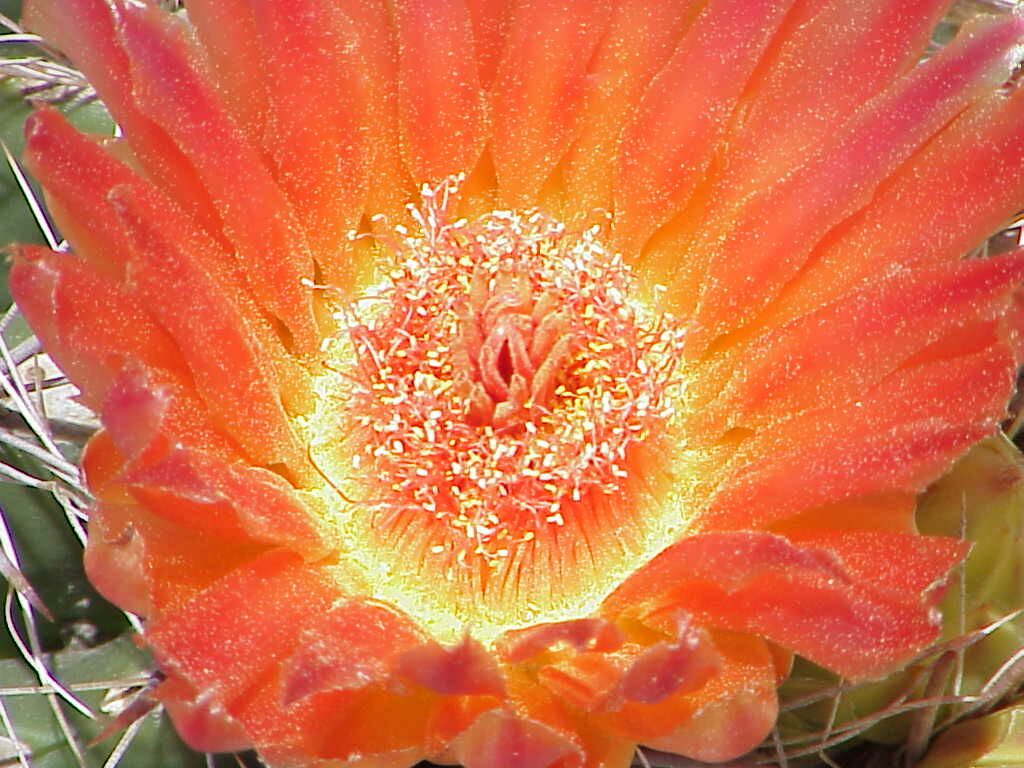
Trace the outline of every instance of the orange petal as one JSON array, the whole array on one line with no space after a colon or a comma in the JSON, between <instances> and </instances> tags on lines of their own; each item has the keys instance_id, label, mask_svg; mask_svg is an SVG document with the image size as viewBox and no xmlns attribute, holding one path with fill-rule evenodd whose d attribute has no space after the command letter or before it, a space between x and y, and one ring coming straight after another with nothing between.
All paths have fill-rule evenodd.
<instances>
[{"instance_id":1,"label":"orange petal","mask_svg":"<svg viewBox=\"0 0 1024 768\"><path fill-rule=\"evenodd\" d=\"M666 66L659 72L645 92L634 120L624 128L615 191L616 237L624 254L637 254L646 239L687 203L706 171L746 83L794 0L748 0L740 14L732 0L710 0Z\"/></svg>"},{"instance_id":2,"label":"orange petal","mask_svg":"<svg viewBox=\"0 0 1024 768\"><path fill-rule=\"evenodd\" d=\"M896 274L890 278L866 284L863 288L780 329L772 329L753 342L729 351L718 364L733 375L717 398L697 410L690 432L709 439L739 425L753 429L763 428L784 417L827 401L837 405L857 400L868 389L927 346L965 327L1003 315L1012 290L1024 277L1024 258L1017 256L956 263ZM946 358L972 352L973 336L960 337L961 348L942 347ZM843 370L843 376L835 377L835 370Z\"/></svg>"},{"instance_id":3,"label":"orange petal","mask_svg":"<svg viewBox=\"0 0 1024 768\"><path fill-rule=\"evenodd\" d=\"M398 75L398 48L391 17L390 4L382 0L354 0L345 4L345 12L352 20L360 34L360 56L366 63L368 71L373 73L371 81L371 116L370 135L374 152L368 188L367 212L371 214L383 214L393 223L400 221L405 212L405 205L415 199L416 191L415 185L402 158L399 136Z\"/></svg>"},{"instance_id":4,"label":"orange petal","mask_svg":"<svg viewBox=\"0 0 1024 768\"><path fill-rule=\"evenodd\" d=\"M100 413L101 419L116 447L128 463L139 465L162 458L178 442L186 443L196 448L224 455L235 455L235 447L229 440L212 428L206 411L191 387L156 375L137 366L127 365L113 380Z\"/></svg>"},{"instance_id":5,"label":"orange petal","mask_svg":"<svg viewBox=\"0 0 1024 768\"><path fill-rule=\"evenodd\" d=\"M283 705L289 706L311 696L331 691L354 691L392 679L397 672L396 664L402 654L423 643L425 639L411 620L388 606L367 601L351 600L335 606L305 629L297 649L283 666Z\"/></svg>"},{"instance_id":6,"label":"orange petal","mask_svg":"<svg viewBox=\"0 0 1024 768\"><path fill-rule=\"evenodd\" d=\"M307 353L316 349L319 339L312 313L309 290L300 281L314 277L311 258L305 239L284 195L267 170L258 152L251 146L196 69L196 53L189 45L183 30L172 16L150 5L126 4L120 13L120 35L129 54L136 101L146 113L163 126L192 161L216 203L224 223L224 230L248 267L244 274L258 300L288 327L298 350Z\"/></svg>"},{"instance_id":7,"label":"orange petal","mask_svg":"<svg viewBox=\"0 0 1024 768\"><path fill-rule=\"evenodd\" d=\"M608 28L589 68L587 92L582 109L580 133L565 160L563 174L569 198L580 213L600 208L611 211L613 207L613 185L622 127L634 111L650 81L669 59L684 31L693 20L699 6L698 2L650 2L646 0L621 0L614 4Z\"/></svg>"},{"instance_id":8,"label":"orange petal","mask_svg":"<svg viewBox=\"0 0 1024 768\"><path fill-rule=\"evenodd\" d=\"M125 522L134 510L119 508L105 503L91 507L89 533L83 559L85 572L90 582L101 595L124 610L142 616L149 615L152 611L150 583L146 576L146 554L144 542Z\"/></svg>"},{"instance_id":9,"label":"orange petal","mask_svg":"<svg viewBox=\"0 0 1024 768\"><path fill-rule=\"evenodd\" d=\"M915 533L899 533L875 531L819 531L795 532L789 536L790 540L808 547L833 553L842 563L844 571L858 582L870 584L881 593L900 599L926 594L941 586L949 571L967 555L970 549L970 543L949 538L919 535Z\"/></svg>"},{"instance_id":10,"label":"orange petal","mask_svg":"<svg viewBox=\"0 0 1024 768\"><path fill-rule=\"evenodd\" d=\"M722 673L711 678L700 691L683 698L691 712L672 733L644 741L647 746L707 762L716 763L739 757L757 746L767 735L775 724L778 708L775 691L776 683L771 653L759 639L716 632L714 643L725 663Z\"/></svg>"},{"instance_id":11,"label":"orange petal","mask_svg":"<svg viewBox=\"0 0 1024 768\"><path fill-rule=\"evenodd\" d=\"M970 26L956 41L903 80L864 106L841 133L798 169L745 204L739 214L724 213L726 236L713 220L694 249L710 254L708 271L701 290L693 327L687 337L688 353L698 356L714 338L747 323L796 274L815 246L831 228L864 206L882 181L965 107L995 89L1009 77L1018 59L1019 44L1024 35L1024 17L1009 15ZM669 286L670 301L677 289Z\"/></svg>"},{"instance_id":12,"label":"orange petal","mask_svg":"<svg viewBox=\"0 0 1024 768\"><path fill-rule=\"evenodd\" d=\"M506 632L498 641L498 650L508 662L515 664L520 663L551 649L566 645L578 651L596 651L601 652L614 651L622 645L624 637L621 631L614 624L598 617L535 625L524 629Z\"/></svg>"},{"instance_id":13,"label":"orange petal","mask_svg":"<svg viewBox=\"0 0 1024 768\"><path fill-rule=\"evenodd\" d=\"M654 644L639 654L626 670L621 682L620 694L627 701L655 704L671 696L682 694L701 687L712 677L720 672L721 660L705 631L690 625L686 619L680 619L675 638L672 642L663 641Z\"/></svg>"},{"instance_id":14,"label":"orange petal","mask_svg":"<svg viewBox=\"0 0 1024 768\"><path fill-rule=\"evenodd\" d=\"M297 468L305 462L304 454L292 433L273 376L273 367L234 303L222 294L221 283L202 268L200 260L169 238L159 223L163 218L159 207L146 195L120 187L111 192L111 201L133 246L133 274L136 291L180 344L179 348L187 352L189 366L212 417L239 442L258 464L285 463ZM165 301L168 295L177 296L174 302Z\"/></svg>"},{"instance_id":15,"label":"orange petal","mask_svg":"<svg viewBox=\"0 0 1024 768\"><path fill-rule=\"evenodd\" d=\"M579 124L579 110L585 91L588 64L601 38L610 15L611 0L579 0L571 3L545 4L536 0L518 0L513 11L503 55L494 84L492 110L493 119L492 150L498 181L500 198L510 206L526 207L537 202L541 188L569 148Z\"/></svg>"},{"instance_id":16,"label":"orange petal","mask_svg":"<svg viewBox=\"0 0 1024 768\"><path fill-rule=\"evenodd\" d=\"M175 446L159 460L127 472L121 480L150 512L198 533L230 539L246 538L289 547L312 559L325 555L327 545L310 522L310 512L280 475L237 461L232 461L184 446Z\"/></svg>"},{"instance_id":17,"label":"orange petal","mask_svg":"<svg viewBox=\"0 0 1024 768\"><path fill-rule=\"evenodd\" d=\"M80 254L106 274L121 280L132 257L132 246L109 195L118 186L148 200L160 214L152 223L189 255L191 261L217 278L219 291L231 298L268 355L265 365L277 371L283 391L291 406L300 407L305 396L303 375L285 349L280 338L242 287L242 270L226 245L221 245L162 192L114 157L100 144L79 132L56 110L45 108L36 111L26 123L27 153L30 168L44 186L59 223ZM161 301L152 306L163 307L167 303ZM186 345L183 350L195 353Z\"/></svg>"},{"instance_id":18,"label":"orange petal","mask_svg":"<svg viewBox=\"0 0 1024 768\"><path fill-rule=\"evenodd\" d=\"M510 713L499 711L489 711L481 715L474 725L456 739L452 750L456 760L466 768L545 768L577 752L578 747L559 732L538 721L522 719Z\"/></svg>"},{"instance_id":19,"label":"orange petal","mask_svg":"<svg viewBox=\"0 0 1024 768\"><path fill-rule=\"evenodd\" d=\"M244 0L191 0L188 9L188 18L203 48L209 65L207 75L215 82L222 100L234 119L250 139L256 141L262 134L267 114L268 94L261 72L263 65L251 4Z\"/></svg>"},{"instance_id":20,"label":"orange petal","mask_svg":"<svg viewBox=\"0 0 1024 768\"><path fill-rule=\"evenodd\" d=\"M151 622L144 636L160 663L223 706L242 695L269 669L293 652L303 627L314 617L326 610L336 595L320 568L304 564L298 556L275 550L265 554L237 569L194 597L178 611ZM275 616L274 622L265 621L267 616Z\"/></svg>"},{"instance_id":21,"label":"orange petal","mask_svg":"<svg viewBox=\"0 0 1024 768\"><path fill-rule=\"evenodd\" d=\"M371 136L372 80L376 76L363 57L359 29L339 5L308 0L277 0L250 4L263 45L260 79L266 85L270 106L261 143L274 164L276 178L293 205L317 261L332 284L343 289L350 287L354 271L345 257L351 247L347 233L358 228L364 210L373 151Z\"/></svg>"},{"instance_id":22,"label":"orange petal","mask_svg":"<svg viewBox=\"0 0 1024 768\"><path fill-rule=\"evenodd\" d=\"M823 243L802 274L760 321L774 325L806 312L850 289L854 284L901 264L910 265L958 259L1010 220L1019 208L1024 192L1024 179L1014 171L1024 163L1024 91L1007 98L1002 94L993 95L965 113L901 167L879 191L868 206Z\"/></svg>"},{"instance_id":23,"label":"orange petal","mask_svg":"<svg viewBox=\"0 0 1024 768\"><path fill-rule=\"evenodd\" d=\"M86 262L70 254L52 252L44 248L25 246L15 250L15 261L10 273L9 286L11 293L50 355L79 388L83 402L95 411L100 409L114 378L128 360L181 382L188 381L187 367L174 341L153 319L140 302L109 279L93 270Z\"/></svg>"},{"instance_id":24,"label":"orange petal","mask_svg":"<svg viewBox=\"0 0 1024 768\"><path fill-rule=\"evenodd\" d=\"M951 0L825 0L806 23L794 26L784 40L776 41L774 56L755 77L744 100L743 118L730 135L722 178L716 181L716 190L735 200L760 186L780 178L792 167L799 164L814 144L828 139L837 126L842 125L857 108L917 64L939 19L951 4Z\"/></svg>"},{"instance_id":25,"label":"orange petal","mask_svg":"<svg viewBox=\"0 0 1024 768\"><path fill-rule=\"evenodd\" d=\"M25 27L40 34L63 51L86 76L123 132L127 141L149 176L156 180L192 215L205 226L216 226L217 218L208 195L190 164L168 135L140 110L133 93L129 61L116 36L111 4L103 0L29 0L22 11Z\"/></svg>"},{"instance_id":26,"label":"orange petal","mask_svg":"<svg viewBox=\"0 0 1024 768\"><path fill-rule=\"evenodd\" d=\"M586 711L617 711L627 702L655 704L671 696L677 696L700 687L719 670L719 659L705 632L688 624L687 620L679 620L671 640L663 640L646 644L632 643L618 652L608 653L586 651L541 667L537 674L538 681L550 689L558 699Z\"/></svg>"},{"instance_id":27,"label":"orange petal","mask_svg":"<svg viewBox=\"0 0 1024 768\"><path fill-rule=\"evenodd\" d=\"M940 627L934 609L942 593L934 589L953 565L967 553L961 541L937 539L925 543L913 535L857 534L812 539L804 546L772 534L739 532L696 535L674 544L629 579L606 601L604 610L610 614L625 610L641 611L647 621L663 624L673 620L676 611L687 611L704 625L758 634L848 677L874 676L888 670L935 638ZM929 553L901 583L923 587L913 591L893 590L870 571L884 572L886 559L898 563L900 556ZM843 554L851 559L848 567Z\"/></svg>"},{"instance_id":28,"label":"orange petal","mask_svg":"<svg viewBox=\"0 0 1024 768\"><path fill-rule=\"evenodd\" d=\"M109 190L120 184L142 184L141 178L126 165L116 160L100 143L76 130L60 112L46 106L35 111L27 120L25 126L27 166L43 186L58 223L77 253L110 275L121 276L129 253L129 248L115 213L106 197Z\"/></svg>"},{"instance_id":29,"label":"orange petal","mask_svg":"<svg viewBox=\"0 0 1024 768\"><path fill-rule=\"evenodd\" d=\"M445 695L476 696L501 696L505 690L502 677L493 655L468 634L460 643L451 647L446 647L436 643L427 643L411 649L402 656L397 665L397 672L410 681L430 690Z\"/></svg>"},{"instance_id":30,"label":"orange petal","mask_svg":"<svg viewBox=\"0 0 1024 768\"><path fill-rule=\"evenodd\" d=\"M752 528L787 517L799 512L846 498L887 491L919 492L972 444L993 431L1002 416L1013 385L1013 358L1010 350L999 346L968 357L937 361L894 373L873 391L866 392L857 406L808 411L747 440L729 467L727 477L710 501L707 511L700 515L704 530ZM842 444L831 451L837 435L843 435Z\"/></svg>"},{"instance_id":31,"label":"orange petal","mask_svg":"<svg viewBox=\"0 0 1024 768\"><path fill-rule=\"evenodd\" d=\"M471 18L474 44L480 81L483 87L489 89L496 74L503 48L511 13L511 4L506 0L465 0Z\"/></svg>"},{"instance_id":32,"label":"orange petal","mask_svg":"<svg viewBox=\"0 0 1024 768\"><path fill-rule=\"evenodd\" d=\"M235 752L252 748L252 742L238 723L231 716L202 693L177 676L170 675L160 685L153 696L162 703L173 722L177 732L192 749L203 752Z\"/></svg>"},{"instance_id":33,"label":"orange petal","mask_svg":"<svg viewBox=\"0 0 1024 768\"><path fill-rule=\"evenodd\" d=\"M403 157L413 179L418 182L435 182L459 172L470 172L475 166L485 143L487 131L486 103L481 86L473 43L472 21L465 0L398 0L395 4L395 18L399 48L398 96Z\"/></svg>"}]
</instances>

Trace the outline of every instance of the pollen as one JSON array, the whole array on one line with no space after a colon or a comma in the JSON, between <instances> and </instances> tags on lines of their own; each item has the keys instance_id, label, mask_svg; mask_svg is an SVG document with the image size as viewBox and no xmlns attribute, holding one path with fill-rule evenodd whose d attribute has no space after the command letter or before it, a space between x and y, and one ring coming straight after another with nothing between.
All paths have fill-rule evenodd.
<instances>
[{"instance_id":1,"label":"pollen","mask_svg":"<svg viewBox=\"0 0 1024 768\"><path fill-rule=\"evenodd\" d=\"M604 246L602 225L569 226L538 210L495 210L475 220L456 219L449 214L460 180L422 189L423 203L409 209L411 221L373 239L388 257L378 279L360 295L337 305L338 333L328 346L324 366L331 374L326 396L340 406L319 416L310 452L351 506L357 527L392 536L393 545L448 581L472 584L473 595L516 586L512 566L562 537L575 549L594 550L601 535L620 536L615 548L649 548L644 534L629 534L631 510L650 506L636 497L651 485L658 440L670 431L685 400L685 378L681 366L684 330L671 315L654 313L635 299L633 274L622 257ZM340 471L330 472L331 454L349 457Z\"/></svg>"},{"instance_id":2,"label":"pollen","mask_svg":"<svg viewBox=\"0 0 1024 768\"><path fill-rule=\"evenodd\" d=\"M385 281L341 312L350 370L350 404L359 417L361 452L371 466L378 523L390 528L410 517L430 516L452 533L447 543L462 563L472 555L492 562L509 554L509 544L540 528L563 525L569 507L594 494L617 495L629 472L630 447L671 420L683 381L677 372L684 333L669 318L645 316L630 300L633 277L621 258L603 247L598 225L576 232L538 211L495 211L474 222L446 223L439 190L425 188L425 207L411 211L422 229L420 236L400 239Z\"/></svg>"}]
</instances>

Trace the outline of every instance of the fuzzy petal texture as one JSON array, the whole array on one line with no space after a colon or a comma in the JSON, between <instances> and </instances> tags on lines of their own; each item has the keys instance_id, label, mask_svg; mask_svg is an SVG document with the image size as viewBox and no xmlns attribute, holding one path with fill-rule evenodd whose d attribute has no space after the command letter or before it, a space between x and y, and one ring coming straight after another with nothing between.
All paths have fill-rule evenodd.
<instances>
[{"instance_id":1,"label":"fuzzy petal texture","mask_svg":"<svg viewBox=\"0 0 1024 768\"><path fill-rule=\"evenodd\" d=\"M405 768L423 760L479 768L627 768L638 745L715 763L739 758L768 736L780 711L776 691L797 654L850 679L872 679L899 667L937 637L947 576L968 553L960 540L919 534L914 523L916 496L1003 421L1024 349L1020 305L1024 254L980 258L979 247L1024 207L1024 100L1014 79L1024 51L1024 14L974 17L944 46L928 42L950 0L591 0L550 4L534 0L189 0L187 15L139 0L26 0L24 20L88 76L121 130L116 138L82 135L55 110L39 107L26 126L26 160L69 247L14 246L10 290L41 342L103 424L81 457L93 503L84 567L100 593L143 619L142 636L164 678L154 695L192 747L211 752L254 748L272 768Z\"/></svg>"}]
</instances>

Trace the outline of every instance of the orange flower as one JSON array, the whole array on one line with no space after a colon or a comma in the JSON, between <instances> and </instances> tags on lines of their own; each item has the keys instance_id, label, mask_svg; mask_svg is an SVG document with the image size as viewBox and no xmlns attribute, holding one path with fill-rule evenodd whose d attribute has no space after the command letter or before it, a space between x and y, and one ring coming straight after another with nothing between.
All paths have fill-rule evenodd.
<instances>
[{"instance_id":1,"label":"orange flower","mask_svg":"<svg viewBox=\"0 0 1024 768\"><path fill-rule=\"evenodd\" d=\"M424 758L476 767L627 766L637 743L706 760L731 759L758 744L777 718L776 688L795 652L853 679L881 675L936 637L941 584L966 547L914 531L915 494L998 424L1012 390L1018 350L1011 296L1024 271L1021 256L961 260L1024 204L1024 94L1003 88L1021 58L1024 18L1014 15L975 21L947 48L914 67L949 0L517 0L187 0L187 19L138 0L28 0L25 22L66 52L90 78L124 133L111 141L82 135L45 108L29 121L27 158L75 254L21 247L11 277L12 292L40 338L104 423L82 461L95 502L85 561L92 580L113 602L145 617L145 639L166 677L158 692L184 738L203 751L256 747L273 766L408 765Z\"/></svg>"}]
</instances>

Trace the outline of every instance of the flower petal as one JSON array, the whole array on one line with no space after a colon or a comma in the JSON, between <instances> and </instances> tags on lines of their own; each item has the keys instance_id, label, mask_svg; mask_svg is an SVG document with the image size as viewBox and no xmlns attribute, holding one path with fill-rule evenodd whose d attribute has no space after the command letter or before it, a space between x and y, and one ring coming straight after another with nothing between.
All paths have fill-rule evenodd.
<instances>
[{"instance_id":1,"label":"flower petal","mask_svg":"<svg viewBox=\"0 0 1024 768\"><path fill-rule=\"evenodd\" d=\"M464 768L546 768L563 759L568 758L578 751L578 747L563 735L542 722L526 719L502 711L492 711L482 714L470 728L456 739L452 754Z\"/></svg>"},{"instance_id":2,"label":"flower petal","mask_svg":"<svg viewBox=\"0 0 1024 768\"><path fill-rule=\"evenodd\" d=\"M1016 171L1024 159L1024 91L1008 97L997 93L963 114L950 126L900 168L879 191L868 206L821 245L800 276L759 321L776 325L806 312L848 290L859 281L872 278L897 265L914 265L958 259L1011 219L1019 208L1024 191L1024 181Z\"/></svg>"},{"instance_id":3,"label":"flower petal","mask_svg":"<svg viewBox=\"0 0 1024 768\"><path fill-rule=\"evenodd\" d=\"M957 41L861 109L846 128L801 167L742 206L736 214L729 212L709 222L694 245L698 260L707 255L708 269L687 340L689 355L700 355L713 339L746 323L793 277L828 230L867 204L878 185L914 152L962 110L1006 81L1017 62L1024 33L1024 17L1008 16L974 26L960 35ZM683 275L681 284L670 285L668 298L681 308L687 304L679 292L688 293L692 279Z\"/></svg>"},{"instance_id":4,"label":"flower petal","mask_svg":"<svg viewBox=\"0 0 1024 768\"><path fill-rule=\"evenodd\" d=\"M710 0L672 57L647 88L635 117L624 129L615 190L615 234L623 253L636 254L653 231L679 211L689 200L706 171L747 82L794 0L749 0L740 13L732 0Z\"/></svg>"},{"instance_id":5,"label":"flower petal","mask_svg":"<svg viewBox=\"0 0 1024 768\"><path fill-rule=\"evenodd\" d=\"M917 64L939 19L951 4L951 0L825 0L805 24L794 26L784 40L777 41L774 54L751 84L749 95L745 93L743 118L732 130L727 147L728 160L716 184L716 201L721 193L734 199L784 176L787 170L801 162L803 157L847 119L855 110Z\"/></svg>"},{"instance_id":6,"label":"flower petal","mask_svg":"<svg viewBox=\"0 0 1024 768\"><path fill-rule=\"evenodd\" d=\"M477 641L467 635L460 643L449 648L436 643L425 643L406 652L398 662L396 671L409 680L430 690L444 695L501 696L505 690L499 669L492 655Z\"/></svg>"},{"instance_id":7,"label":"flower petal","mask_svg":"<svg viewBox=\"0 0 1024 768\"><path fill-rule=\"evenodd\" d=\"M125 134L128 144L148 174L159 182L179 204L205 226L215 226L217 221L209 196L190 164L168 135L139 109L133 94L129 60L117 37L110 4L103 0L28 0L23 10L24 25L60 48L88 78Z\"/></svg>"},{"instance_id":8,"label":"flower petal","mask_svg":"<svg viewBox=\"0 0 1024 768\"><path fill-rule=\"evenodd\" d=\"M664 2L652 3L647 0L620 0L614 4L608 30L602 40L589 69L588 88L582 109L580 133L565 160L563 174L568 198L581 213L597 208L612 210L616 160L623 126L634 111L650 81L665 64L698 10L698 2Z\"/></svg>"},{"instance_id":9,"label":"flower petal","mask_svg":"<svg viewBox=\"0 0 1024 768\"><path fill-rule=\"evenodd\" d=\"M709 680L706 686L696 693L683 698L692 711L672 733L644 741L650 747L688 756L701 761L717 763L739 757L757 746L774 726L778 711L775 689L777 682L772 656L763 642L755 638L720 633L715 634L715 645L726 664L723 671Z\"/></svg>"},{"instance_id":10,"label":"flower petal","mask_svg":"<svg viewBox=\"0 0 1024 768\"><path fill-rule=\"evenodd\" d=\"M281 189L275 183L258 152L251 146L195 68L196 53L172 17L151 5L127 4L120 10L120 35L129 54L135 97L139 105L172 136L195 166L216 203L223 220L225 231L238 250L240 258L251 266L244 272L256 298L286 326L300 352L313 352L319 340L310 304L310 294L300 281L314 277L311 256L303 234Z\"/></svg>"},{"instance_id":11,"label":"flower petal","mask_svg":"<svg viewBox=\"0 0 1024 768\"><path fill-rule=\"evenodd\" d=\"M310 560L326 555L327 544L314 526L309 509L280 475L237 461L230 461L215 455L175 445L163 458L126 472L122 480L134 496L152 513L196 532L228 539L251 539L294 549Z\"/></svg>"},{"instance_id":12,"label":"flower petal","mask_svg":"<svg viewBox=\"0 0 1024 768\"><path fill-rule=\"evenodd\" d=\"M237 721L209 698L177 676L171 675L160 684L154 695L162 703L173 722L177 732L192 749L204 752L234 752L252 748L252 743Z\"/></svg>"},{"instance_id":13,"label":"flower petal","mask_svg":"<svg viewBox=\"0 0 1024 768\"><path fill-rule=\"evenodd\" d=\"M280 338L242 286L242 268L226 249L155 186L139 176L126 164L119 161L102 145L78 131L56 110L45 108L35 111L26 124L26 149L31 170L46 186L48 198L58 214L58 222L77 252L104 274L121 280L123 289L138 299L138 290L125 279L127 266L134 256L132 242L112 201L114 189L148 200L153 209L160 211L151 223L167 239L189 254L189 261L215 278L216 291L228 297L242 316L248 331L256 335L265 354L263 362L266 369L275 371L285 399L290 408L301 408L308 399L304 374L284 348ZM189 347L187 340L180 349L192 355L207 352ZM168 311L167 302L160 300L146 306ZM173 291L178 287L171 285L166 290Z\"/></svg>"},{"instance_id":14,"label":"flower petal","mask_svg":"<svg viewBox=\"0 0 1024 768\"><path fill-rule=\"evenodd\" d=\"M794 417L747 440L728 469L728 475L700 517L705 530L759 527L820 505L867 494L892 491L917 492L939 475L960 453L995 429L1013 385L1013 358L1010 351L1001 345L966 357L941 360L898 371L851 407L816 409ZM836 435L843 435L841 450L822 450L836 440Z\"/></svg>"},{"instance_id":15,"label":"flower petal","mask_svg":"<svg viewBox=\"0 0 1024 768\"><path fill-rule=\"evenodd\" d=\"M507 632L498 642L498 647L503 656L511 663L521 663L553 648L566 645L578 651L615 651L622 645L624 638L621 631L613 624L599 617L593 617L554 623L538 624L524 629Z\"/></svg>"},{"instance_id":16,"label":"flower petal","mask_svg":"<svg viewBox=\"0 0 1024 768\"><path fill-rule=\"evenodd\" d=\"M647 621L665 625L678 610L687 611L705 625L758 634L848 677L877 676L938 635L939 626L932 612L942 594L932 589L966 553L966 545L954 540L934 539L926 544L912 536L878 534L812 538L805 546L768 533L741 532L700 534L675 543L624 583L605 603L605 612L636 611ZM900 578L908 584L925 585L925 591L896 590L887 585L878 586L883 561L908 556L915 548L918 554L928 549L929 556L915 573ZM847 567L844 553L851 559Z\"/></svg>"},{"instance_id":17,"label":"flower petal","mask_svg":"<svg viewBox=\"0 0 1024 768\"><path fill-rule=\"evenodd\" d=\"M262 40L261 77L268 94L269 107L261 144L273 163L276 179L290 200L319 265L333 286L350 289L354 270L349 262L349 231L358 228L364 211L374 148L370 128L373 73L362 56L362 34L342 6L310 0L265 0L251 4L256 29Z\"/></svg>"},{"instance_id":18,"label":"flower petal","mask_svg":"<svg viewBox=\"0 0 1024 768\"><path fill-rule=\"evenodd\" d=\"M310 696L330 691L357 690L390 680L397 673L396 664L403 654L424 643L425 639L411 620L387 606L367 601L351 600L335 606L305 629L297 649L283 667L283 705L289 706Z\"/></svg>"},{"instance_id":19,"label":"flower petal","mask_svg":"<svg viewBox=\"0 0 1024 768\"><path fill-rule=\"evenodd\" d=\"M418 182L436 182L462 171L474 168L485 144L487 127L486 102L481 87L473 41L472 21L465 0L399 0L395 4L395 17L399 47L399 71L398 92L403 156L412 177Z\"/></svg>"},{"instance_id":20,"label":"flower petal","mask_svg":"<svg viewBox=\"0 0 1024 768\"><path fill-rule=\"evenodd\" d=\"M271 551L247 563L194 597L177 612L162 616L147 627L145 637L160 663L225 707L252 687L272 665L283 660L294 650L303 627L310 618L327 609L334 598L334 589L319 568L304 564L298 556L280 551ZM278 618L273 623L263 620L270 614Z\"/></svg>"},{"instance_id":21,"label":"flower petal","mask_svg":"<svg viewBox=\"0 0 1024 768\"><path fill-rule=\"evenodd\" d=\"M262 68L261 53L251 5L244 0L191 0L188 9L188 17L204 50L209 66L209 75L216 84L222 100L234 119L252 141L262 135L268 112L268 93L260 74Z\"/></svg>"},{"instance_id":22,"label":"flower petal","mask_svg":"<svg viewBox=\"0 0 1024 768\"><path fill-rule=\"evenodd\" d=\"M157 223L163 218L158 207L144 195L119 186L111 194L111 201L133 246L133 261L136 290L188 354L188 362L199 390L214 418L260 464L284 463L296 468L305 464L304 454L291 431L273 375L273 366L234 304L222 292L221 283L203 269L201 261L170 239ZM168 304L166 297L173 294L178 299Z\"/></svg>"},{"instance_id":23,"label":"flower petal","mask_svg":"<svg viewBox=\"0 0 1024 768\"><path fill-rule=\"evenodd\" d=\"M697 409L689 430L693 435L710 437L742 424L745 428L758 429L827 400L838 405L851 402L925 347L961 329L1005 314L1012 288L1024 278L1024 258L1016 256L954 263L901 273L868 285L779 329L770 330L754 341L730 350L715 366L731 372L731 377L716 398ZM717 376L711 372L698 383L697 391L713 384ZM947 347L945 355L964 354ZM834 376L837 369L845 371L843 377ZM695 392L695 403L704 399Z\"/></svg>"},{"instance_id":24,"label":"flower petal","mask_svg":"<svg viewBox=\"0 0 1024 768\"><path fill-rule=\"evenodd\" d=\"M492 110L493 119L492 150L498 180L499 198L511 206L526 207L537 202L543 185L567 151L578 129L580 104L584 96L588 64L605 30L611 9L611 0L580 0L571 3L545 4L537 0L518 0L513 10L505 47L494 84Z\"/></svg>"},{"instance_id":25,"label":"flower petal","mask_svg":"<svg viewBox=\"0 0 1024 768\"><path fill-rule=\"evenodd\" d=\"M188 381L188 369L174 341L154 320L141 303L108 278L96 272L84 261L70 254L53 252L43 248L25 246L15 250L15 261L9 276L9 289L50 355L79 388L83 402L96 411L102 406L114 378L128 361L182 382Z\"/></svg>"}]
</instances>

